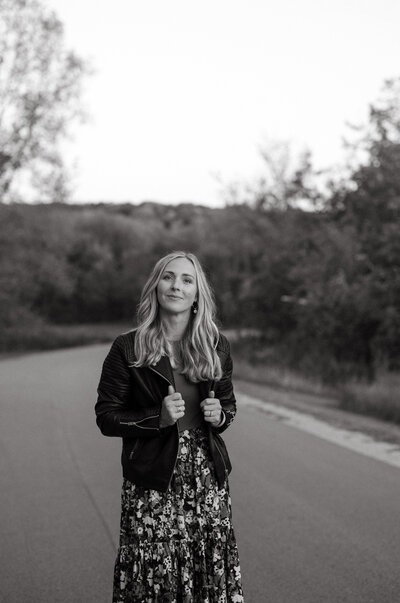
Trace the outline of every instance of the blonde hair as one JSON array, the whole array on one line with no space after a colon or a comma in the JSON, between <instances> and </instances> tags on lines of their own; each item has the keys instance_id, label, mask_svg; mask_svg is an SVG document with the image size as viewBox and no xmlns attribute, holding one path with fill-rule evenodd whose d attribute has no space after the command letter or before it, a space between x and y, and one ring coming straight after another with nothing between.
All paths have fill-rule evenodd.
<instances>
[{"instance_id":1,"label":"blonde hair","mask_svg":"<svg viewBox=\"0 0 400 603\"><path fill-rule=\"evenodd\" d=\"M222 376L221 364L216 349L219 337L218 329L214 321L216 312L215 304L212 290L200 262L194 254L181 251L175 251L158 260L143 288L137 312L137 318L138 326L136 331L135 344L136 367L153 365L157 363L163 355L168 355L168 344L160 315L157 294L157 287L164 270L168 263L177 258L185 258L193 264L196 276L197 286L197 314L192 313L184 335L179 344L178 357L181 371L192 383L210 379L217 380Z\"/></svg>"}]
</instances>

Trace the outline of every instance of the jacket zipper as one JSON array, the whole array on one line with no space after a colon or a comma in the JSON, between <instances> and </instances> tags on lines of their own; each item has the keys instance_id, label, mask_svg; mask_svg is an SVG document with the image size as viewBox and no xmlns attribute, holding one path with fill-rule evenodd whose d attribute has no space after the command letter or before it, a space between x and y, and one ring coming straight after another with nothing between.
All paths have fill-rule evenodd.
<instances>
[{"instance_id":1,"label":"jacket zipper","mask_svg":"<svg viewBox=\"0 0 400 603\"><path fill-rule=\"evenodd\" d=\"M173 385L167 377L158 371L150 365L149 367L150 369L151 370L161 377L166 381L167 381L169 385Z\"/></svg>"},{"instance_id":2,"label":"jacket zipper","mask_svg":"<svg viewBox=\"0 0 400 603\"><path fill-rule=\"evenodd\" d=\"M129 458L131 461L134 455L138 449L139 445L139 441L137 440L129 455Z\"/></svg>"},{"instance_id":3,"label":"jacket zipper","mask_svg":"<svg viewBox=\"0 0 400 603\"><path fill-rule=\"evenodd\" d=\"M172 479L172 478L177 462L178 455L179 449L179 428L178 423L178 419L175 423L177 429L178 439L178 449L176 454L174 463L171 475L169 480L168 487L168 489L171 483ZM175 390L175 384L171 383L169 379L162 374L151 366L148 367L154 372L160 376L166 381L167 381L169 385L173 386Z\"/></svg>"}]
</instances>

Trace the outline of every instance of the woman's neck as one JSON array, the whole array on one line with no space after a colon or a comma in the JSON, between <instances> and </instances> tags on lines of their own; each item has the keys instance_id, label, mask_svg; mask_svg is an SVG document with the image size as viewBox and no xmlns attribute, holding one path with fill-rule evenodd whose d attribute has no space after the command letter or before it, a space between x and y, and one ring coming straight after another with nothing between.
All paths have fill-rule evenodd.
<instances>
[{"instance_id":1,"label":"woman's neck","mask_svg":"<svg viewBox=\"0 0 400 603\"><path fill-rule=\"evenodd\" d=\"M170 315L162 317L163 326L166 338L170 341L178 341L182 339L187 327L189 321L187 316L183 315Z\"/></svg>"}]
</instances>

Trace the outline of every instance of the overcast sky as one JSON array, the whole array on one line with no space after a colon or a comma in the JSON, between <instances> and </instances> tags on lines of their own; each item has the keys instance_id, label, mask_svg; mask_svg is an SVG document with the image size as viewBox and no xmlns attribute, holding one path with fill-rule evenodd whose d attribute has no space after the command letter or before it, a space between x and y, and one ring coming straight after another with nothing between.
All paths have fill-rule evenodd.
<instances>
[{"instance_id":1,"label":"overcast sky","mask_svg":"<svg viewBox=\"0 0 400 603\"><path fill-rule=\"evenodd\" d=\"M400 75L400 0L227 0L82 0L46 0L65 24L67 44L92 62L96 72L86 83L85 102L91 117L90 123L78 128L67 154L78 162L74 200L194 202L217 206L222 202L218 177L224 182L252 178L263 168L258 149L267 140L291 140L295 149L311 148L317 168L341 162L343 155L341 141L346 132L346 121L360 123L366 120L368 103L376 99L384 79Z\"/></svg>"}]
</instances>

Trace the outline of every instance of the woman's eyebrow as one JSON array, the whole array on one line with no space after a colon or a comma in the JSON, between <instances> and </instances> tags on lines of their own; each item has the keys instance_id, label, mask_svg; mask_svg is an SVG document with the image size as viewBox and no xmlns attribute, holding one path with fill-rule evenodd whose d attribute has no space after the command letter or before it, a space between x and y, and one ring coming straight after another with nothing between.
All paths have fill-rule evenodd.
<instances>
[{"instance_id":1,"label":"woman's eyebrow","mask_svg":"<svg viewBox=\"0 0 400 603\"><path fill-rule=\"evenodd\" d=\"M176 275L177 273L173 272L175 271L169 270L167 270L163 273L166 274L171 274ZM193 278L195 278L195 276L191 274L186 273L182 273L182 276L187 276Z\"/></svg>"}]
</instances>

